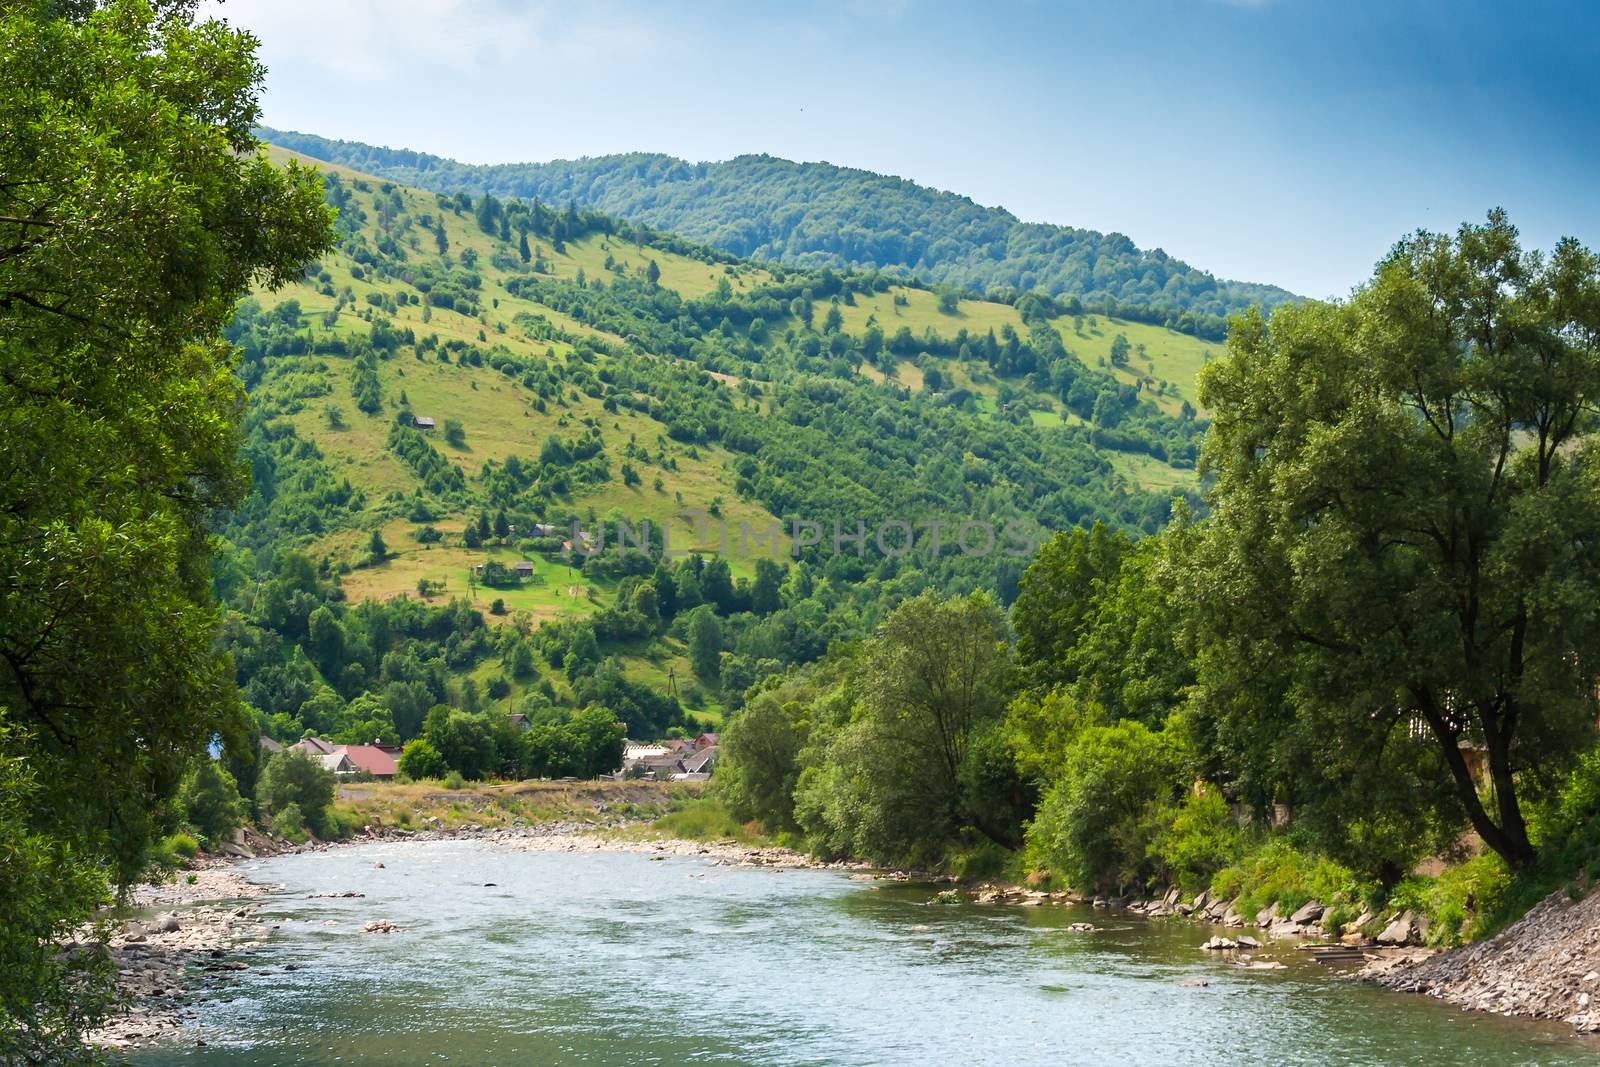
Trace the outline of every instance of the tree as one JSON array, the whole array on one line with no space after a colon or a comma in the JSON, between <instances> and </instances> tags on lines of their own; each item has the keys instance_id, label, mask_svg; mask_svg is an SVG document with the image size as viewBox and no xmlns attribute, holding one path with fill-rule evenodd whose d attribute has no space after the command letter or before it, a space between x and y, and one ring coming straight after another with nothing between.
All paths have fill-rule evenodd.
<instances>
[{"instance_id":1,"label":"tree","mask_svg":"<svg viewBox=\"0 0 1600 1067\"><path fill-rule=\"evenodd\" d=\"M717 776L717 791L735 817L743 821L758 820L769 833L795 829L793 796L799 773L798 758L805 736L797 721L802 715L800 707L786 707L776 694L763 692L727 723L719 738L721 753Z\"/></svg>"},{"instance_id":2,"label":"tree","mask_svg":"<svg viewBox=\"0 0 1600 1067\"><path fill-rule=\"evenodd\" d=\"M751 587L751 611L758 615L768 615L782 608L781 588L783 570L773 559L758 557L755 564L755 579Z\"/></svg>"},{"instance_id":3,"label":"tree","mask_svg":"<svg viewBox=\"0 0 1600 1067\"><path fill-rule=\"evenodd\" d=\"M519 257L524 264L529 263L531 259L531 253L526 230L522 230L519 234L518 249Z\"/></svg>"},{"instance_id":4,"label":"tree","mask_svg":"<svg viewBox=\"0 0 1600 1067\"><path fill-rule=\"evenodd\" d=\"M405 745L397 764L397 771L413 780L442 778L449 770L447 763L437 749L426 738L418 738Z\"/></svg>"},{"instance_id":5,"label":"tree","mask_svg":"<svg viewBox=\"0 0 1600 1067\"><path fill-rule=\"evenodd\" d=\"M1019 583L1019 592L1012 609L1012 620L1017 636L1017 656L1025 683L1040 690L1074 681L1077 675L1067 655L1087 630L1093 613L1107 587L1113 583L1131 546L1127 537L1098 522L1088 530L1080 528L1055 534L1040 550Z\"/></svg>"},{"instance_id":6,"label":"tree","mask_svg":"<svg viewBox=\"0 0 1600 1067\"><path fill-rule=\"evenodd\" d=\"M1118 367L1126 367L1129 361L1129 354L1131 347L1125 335L1119 332L1112 340L1109 353L1112 365Z\"/></svg>"},{"instance_id":7,"label":"tree","mask_svg":"<svg viewBox=\"0 0 1600 1067\"><path fill-rule=\"evenodd\" d=\"M990 763L1003 748L1000 732L1013 672L1002 614L987 593L946 600L926 592L898 607L865 647L854 683L859 692L848 722L828 740L823 760L801 772L795 790L795 817L813 845L823 852L860 855L884 862L926 861L958 834L972 829L1005 846L1019 845L1026 797L1009 758Z\"/></svg>"},{"instance_id":8,"label":"tree","mask_svg":"<svg viewBox=\"0 0 1600 1067\"><path fill-rule=\"evenodd\" d=\"M496 744L489 723L483 715L452 709L440 704L427 714L424 737L438 752L448 766L470 780L482 779L496 764Z\"/></svg>"},{"instance_id":9,"label":"tree","mask_svg":"<svg viewBox=\"0 0 1600 1067\"><path fill-rule=\"evenodd\" d=\"M257 783L257 800L264 814L271 815L280 813L292 805L304 816L305 824L320 835L326 836L328 812L335 794L336 780L333 773L304 753L292 750L285 750L270 757Z\"/></svg>"},{"instance_id":10,"label":"tree","mask_svg":"<svg viewBox=\"0 0 1600 1067\"><path fill-rule=\"evenodd\" d=\"M197 830L204 841L213 846L233 833L243 822L247 814L246 807L232 775L213 759L199 759L182 784L178 797L186 822Z\"/></svg>"},{"instance_id":11,"label":"tree","mask_svg":"<svg viewBox=\"0 0 1600 1067\"><path fill-rule=\"evenodd\" d=\"M379 529L374 529L370 535L368 547L370 560L374 563L384 562L388 555L387 545Z\"/></svg>"},{"instance_id":12,"label":"tree","mask_svg":"<svg viewBox=\"0 0 1600 1067\"><path fill-rule=\"evenodd\" d=\"M1214 514L1187 570L1210 627L1201 660L1200 690L1227 694L1252 661L1268 656L1280 672L1279 715L1262 724L1258 692L1230 704L1219 694L1208 709L1224 730L1244 714L1307 753L1306 762L1349 785L1405 769L1424 790L1444 785L1484 843L1518 868L1535 858L1521 804L1525 776L1554 774L1594 732L1596 663L1600 661L1600 467L1583 438L1595 429L1600 385L1600 270L1593 255L1568 239L1547 260L1522 251L1504 214L1494 211L1484 226L1465 226L1453 237L1421 233L1400 243L1349 303L1294 306L1237 320L1229 332L1229 355L1204 373L1201 399L1216 419L1203 458L1216 480L1210 498ZM1482 793L1467 758L1471 747L1482 751L1490 790ZM1412 758L1419 744L1432 752L1426 763Z\"/></svg>"},{"instance_id":13,"label":"tree","mask_svg":"<svg viewBox=\"0 0 1600 1067\"><path fill-rule=\"evenodd\" d=\"M122 882L138 875L154 836L169 829L175 814L167 802L213 733L239 747L246 731L208 593L213 517L240 503L243 487L237 456L242 393L220 330L249 286L286 284L331 243L329 218L317 176L299 166L274 167L251 136L262 69L252 54L253 39L216 21L194 22L193 4L7 4L0 24L0 337L0 410L6 411L5 460L0 486L0 716L14 728L4 759L24 759L45 788L28 805L27 824L52 839L52 847L27 851L65 885L80 889L100 861ZM0 929L47 930L88 913L20 915L16 908L78 906L82 897L20 898L0 893ZM73 991L25 986L59 971L22 973L6 993L66 1007ZM71 1046L78 1032L68 1010L27 1040ZM0 1059L10 1059L12 1036L0 1036Z\"/></svg>"},{"instance_id":14,"label":"tree","mask_svg":"<svg viewBox=\"0 0 1600 1067\"><path fill-rule=\"evenodd\" d=\"M660 269L656 261L652 258L648 262L646 270L646 279L648 284L652 287L658 286L661 275Z\"/></svg>"},{"instance_id":15,"label":"tree","mask_svg":"<svg viewBox=\"0 0 1600 1067\"><path fill-rule=\"evenodd\" d=\"M719 659L723 642L723 631L721 622L710 605L700 605L688 615L687 622L690 661L695 674L709 682L715 683L718 678Z\"/></svg>"},{"instance_id":16,"label":"tree","mask_svg":"<svg viewBox=\"0 0 1600 1067\"><path fill-rule=\"evenodd\" d=\"M1152 847L1169 823L1178 786L1177 759L1167 738L1136 722L1125 721L1112 724L1089 726L1067 744L1065 761L1051 789L1045 794L1028 832L1029 851L1044 861L1051 870L1081 889L1145 888L1153 875Z\"/></svg>"}]
</instances>

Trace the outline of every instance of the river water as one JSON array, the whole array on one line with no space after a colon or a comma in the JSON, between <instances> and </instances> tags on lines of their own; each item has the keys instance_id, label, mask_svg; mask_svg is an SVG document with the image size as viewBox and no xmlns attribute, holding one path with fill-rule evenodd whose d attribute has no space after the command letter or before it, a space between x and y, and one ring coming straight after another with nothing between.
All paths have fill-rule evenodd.
<instances>
[{"instance_id":1,"label":"river water","mask_svg":"<svg viewBox=\"0 0 1600 1067\"><path fill-rule=\"evenodd\" d=\"M201 1020L174 1043L131 1056L140 1065L393 1064L537 1065L552 1064L1387 1064L1468 1065L1600 1063L1600 1046L1552 1026L1468 1014L1419 998L1333 981L1291 952L1288 972L1245 972L1199 950L1205 928L1069 907L925 906L932 889L860 882L832 872L717 866L698 858L616 853L515 852L477 841L372 844L273 859L245 868L246 876L286 887L263 901L262 918L279 925L264 947L239 957L251 965L201 1006ZM402 925L399 934L361 934L361 924L381 917ZM311 893L353 891L360 899L316 898ZM1102 929L1074 934L1067 925L1084 920Z\"/></svg>"}]
</instances>

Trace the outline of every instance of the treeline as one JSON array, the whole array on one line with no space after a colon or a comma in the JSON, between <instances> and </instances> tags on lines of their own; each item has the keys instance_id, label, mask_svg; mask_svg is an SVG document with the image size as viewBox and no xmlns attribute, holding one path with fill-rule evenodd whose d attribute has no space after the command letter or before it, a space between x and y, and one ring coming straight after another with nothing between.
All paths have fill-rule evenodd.
<instances>
[{"instance_id":1,"label":"treeline","mask_svg":"<svg viewBox=\"0 0 1600 1067\"><path fill-rule=\"evenodd\" d=\"M1139 250L1125 235L1022 222L1008 212L896 178L824 163L796 163L768 156L745 156L724 162L692 164L668 156L638 153L539 164L467 165L419 152L382 148L285 131L263 130L265 138L296 151L424 188L452 193L463 190L581 205L661 228L742 256L807 267L880 268L979 293L1008 289L1077 296L1092 310L1153 321L1202 336L1219 337L1223 319L1254 304L1270 308L1295 298L1275 286L1220 280L1156 250Z\"/></svg>"},{"instance_id":2,"label":"treeline","mask_svg":"<svg viewBox=\"0 0 1600 1067\"><path fill-rule=\"evenodd\" d=\"M1161 535L1136 541L1100 526L1057 535L1026 571L1008 618L990 598L921 596L900 605L866 642L755 688L726 729L719 788L736 818L754 818L820 852L888 863L951 864L970 873L1034 873L1116 897L1180 886L1234 902L1239 913L1319 899L1340 923L1397 903L1430 913L1438 941L1481 935L1576 875L1580 887L1600 868L1596 677L1600 677L1600 563L1589 548L1600 534L1600 467L1579 441L1596 431L1600 352L1585 295L1600 291L1600 261L1570 241L1548 259L1523 253L1503 215L1452 238L1423 235L1402 244L1349 304L1296 307L1236 324L1228 357L1204 377L1201 397L1217 418L1203 457L1215 479L1204 520L1183 511ZM1460 858L1469 832L1486 851L1435 879L1413 874L1425 856ZM1493 278L1503 300L1475 300Z\"/></svg>"}]
</instances>

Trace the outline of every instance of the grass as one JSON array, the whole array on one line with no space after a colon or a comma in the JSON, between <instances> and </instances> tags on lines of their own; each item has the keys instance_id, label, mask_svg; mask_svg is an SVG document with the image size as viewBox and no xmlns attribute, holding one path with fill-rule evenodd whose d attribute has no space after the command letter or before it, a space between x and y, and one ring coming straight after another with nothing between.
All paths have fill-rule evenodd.
<instances>
[{"instance_id":1,"label":"grass","mask_svg":"<svg viewBox=\"0 0 1600 1067\"><path fill-rule=\"evenodd\" d=\"M764 835L754 823L744 824L737 822L721 802L713 796L680 794L669 801L666 813L647 825L627 827L612 832L617 839L640 841L671 839L707 842L729 842L748 847L771 847L775 842Z\"/></svg>"},{"instance_id":2,"label":"grass","mask_svg":"<svg viewBox=\"0 0 1600 1067\"><path fill-rule=\"evenodd\" d=\"M400 781L341 784L334 807L340 819L358 827L375 822L388 826L422 828L427 826L458 827L474 825L486 827L508 827L518 820L528 825L557 821L576 821L604 827L618 813L665 811L673 799L697 794L697 783L598 780L577 782L539 780L497 783L465 783L452 789L437 781Z\"/></svg>"},{"instance_id":3,"label":"grass","mask_svg":"<svg viewBox=\"0 0 1600 1067\"><path fill-rule=\"evenodd\" d=\"M839 305L846 333L858 334L864 332L870 321L874 321L889 339L904 325L919 339L929 326L942 337L953 337L962 327L981 338L992 328L998 337L1003 326L1009 325L1025 338L1028 332L1016 310L1008 305L976 300L960 300L955 313L940 312L937 297L933 292L896 286L881 294L857 295L855 306ZM818 325L827 313L828 303L819 301L814 308ZM905 306L895 305L896 295L906 300Z\"/></svg>"},{"instance_id":4,"label":"grass","mask_svg":"<svg viewBox=\"0 0 1600 1067\"><path fill-rule=\"evenodd\" d=\"M1102 450L1101 454L1109 461L1118 474L1131 483L1152 491L1194 489L1200 484L1196 470L1175 468L1156 458L1146 454Z\"/></svg>"},{"instance_id":5,"label":"grass","mask_svg":"<svg viewBox=\"0 0 1600 1067\"><path fill-rule=\"evenodd\" d=\"M1088 366L1103 366L1125 383L1142 384L1141 395L1156 402L1169 413L1177 413L1185 400L1200 410L1197 381L1200 370L1211 360L1219 358L1225 353L1225 346L1156 326L1117 319L1090 316L1086 318L1082 333L1076 333L1072 317L1062 317L1053 321L1066 347ZM1110 358L1112 344L1118 334L1125 336L1132 350L1128 367L1113 367ZM1166 392L1158 394L1152 386L1158 388L1163 381L1169 386ZM1090 325L1087 318L1095 318L1095 323ZM1139 344L1145 346L1142 354L1138 349Z\"/></svg>"}]
</instances>

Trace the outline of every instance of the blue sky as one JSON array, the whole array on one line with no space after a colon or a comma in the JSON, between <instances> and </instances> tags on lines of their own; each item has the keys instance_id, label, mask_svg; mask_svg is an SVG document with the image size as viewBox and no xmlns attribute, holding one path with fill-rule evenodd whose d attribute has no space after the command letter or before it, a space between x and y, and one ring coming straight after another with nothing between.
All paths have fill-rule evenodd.
<instances>
[{"instance_id":1,"label":"blue sky","mask_svg":"<svg viewBox=\"0 0 1600 1067\"><path fill-rule=\"evenodd\" d=\"M1600 245L1600 4L1270 0L1124 0L1118 3L936 3L907 0L815 4L589 2L569 5L490 0L227 0L221 15L258 33L269 72L264 104L267 124L490 163L652 149L700 161L755 151L885 171L1007 208L1024 219L1119 231L1223 276L1275 283L1314 297L1346 293L1397 237L1417 228L1448 229L1504 205L1530 244L1545 247L1567 233Z\"/></svg>"}]
</instances>

